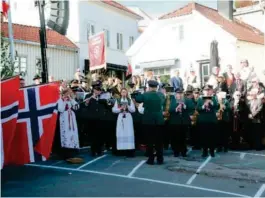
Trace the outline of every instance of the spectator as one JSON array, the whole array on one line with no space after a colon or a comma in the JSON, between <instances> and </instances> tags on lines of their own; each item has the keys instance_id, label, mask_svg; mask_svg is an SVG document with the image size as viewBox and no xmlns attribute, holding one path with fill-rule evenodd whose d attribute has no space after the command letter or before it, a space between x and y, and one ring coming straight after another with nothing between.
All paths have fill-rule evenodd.
<instances>
[{"instance_id":1,"label":"spectator","mask_svg":"<svg viewBox=\"0 0 265 198\"><path fill-rule=\"evenodd\" d=\"M20 77L20 88L25 87L25 82L24 78Z\"/></svg>"},{"instance_id":2,"label":"spectator","mask_svg":"<svg viewBox=\"0 0 265 198\"><path fill-rule=\"evenodd\" d=\"M175 72L175 76L171 78L171 86L174 87L174 91L177 91L175 90L179 89L183 90L183 81L180 76L179 70L176 70Z\"/></svg>"},{"instance_id":3,"label":"spectator","mask_svg":"<svg viewBox=\"0 0 265 198\"><path fill-rule=\"evenodd\" d=\"M41 84L41 77L37 74L36 74L33 79L33 80L36 86L37 85Z\"/></svg>"}]
</instances>

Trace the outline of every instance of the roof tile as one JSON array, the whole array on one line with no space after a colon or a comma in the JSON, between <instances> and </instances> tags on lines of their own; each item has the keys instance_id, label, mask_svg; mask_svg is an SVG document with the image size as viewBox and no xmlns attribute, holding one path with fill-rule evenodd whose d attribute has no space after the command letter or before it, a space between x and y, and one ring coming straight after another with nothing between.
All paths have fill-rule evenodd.
<instances>
[{"instance_id":1,"label":"roof tile","mask_svg":"<svg viewBox=\"0 0 265 198\"><path fill-rule=\"evenodd\" d=\"M13 22L13 35L14 39L19 40L21 40L35 42L39 43L40 42L39 35L39 29L41 28L34 26L30 26L18 24L14 24ZM47 43L48 45L52 45L66 47L73 48L77 49L78 47L71 41L65 36L62 35L53 30L49 29L46 30ZM3 22L2 24L1 22L1 30L3 34L4 37L8 37L9 36L8 31L8 24L7 22Z\"/></svg>"}]
</instances>

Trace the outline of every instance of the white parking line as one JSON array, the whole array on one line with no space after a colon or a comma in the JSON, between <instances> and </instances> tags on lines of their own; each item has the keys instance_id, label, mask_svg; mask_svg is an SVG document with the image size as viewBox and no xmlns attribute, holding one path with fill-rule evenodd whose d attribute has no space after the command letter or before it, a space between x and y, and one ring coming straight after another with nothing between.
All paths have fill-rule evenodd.
<instances>
[{"instance_id":1,"label":"white parking line","mask_svg":"<svg viewBox=\"0 0 265 198\"><path fill-rule=\"evenodd\" d=\"M51 166L53 166L64 162L66 162L62 160L60 161L59 161L50 165Z\"/></svg>"},{"instance_id":2,"label":"white parking line","mask_svg":"<svg viewBox=\"0 0 265 198\"><path fill-rule=\"evenodd\" d=\"M135 172L147 161L143 160L135 167L134 167L132 171L126 176L131 177L135 174Z\"/></svg>"},{"instance_id":3,"label":"white parking line","mask_svg":"<svg viewBox=\"0 0 265 198\"><path fill-rule=\"evenodd\" d=\"M146 178L134 177L129 177L125 175L116 174L103 172L80 169L82 170L79 170L71 168L60 167L52 166L41 165L33 164L28 164L25 166L30 166L43 168L60 170L64 170L76 172L84 172L88 173L95 174L110 176L118 177L128 179L132 179L142 181L147 181L155 183L163 184L168 185L183 187L192 189L201 190L205 191L212 192L229 195L233 196L244 197L250 198L250 196L240 194L236 193L232 193L230 192L213 189L206 188L189 185L182 184L163 181L150 179Z\"/></svg>"},{"instance_id":4,"label":"white parking line","mask_svg":"<svg viewBox=\"0 0 265 198\"><path fill-rule=\"evenodd\" d=\"M246 154L250 155L261 156L265 157L265 154L254 153L242 152L231 151L228 153L242 154Z\"/></svg>"},{"instance_id":5,"label":"white parking line","mask_svg":"<svg viewBox=\"0 0 265 198\"><path fill-rule=\"evenodd\" d=\"M247 153L241 153L240 156L241 161L243 158L244 160L244 158L246 154Z\"/></svg>"},{"instance_id":6,"label":"white parking line","mask_svg":"<svg viewBox=\"0 0 265 198\"><path fill-rule=\"evenodd\" d=\"M261 197L263 193L265 190L265 184L263 184L255 195L254 197L258 197L257 198Z\"/></svg>"},{"instance_id":7,"label":"white parking line","mask_svg":"<svg viewBox=\"0 0 265 198\"><path fill-rule=\"evenodd\" d=\"M200 174L200 172L205 165L206 167L206 165L211 159L210 155L201 165L197 170L195 174L193 175L192 176L187 182L187 183L185 184L190 185L193 181L197 176L199 172Z\"/></svg>"},{"instance_id":8,"label":"white parking line","mask_svg":"<svg viewBox=\"0 0 265 198\"><path fill-rule=\"evenodd\" d=\"M79 170L84 167L97 161L107 156L108 155L105 155L101 156L97 158L95 158L95 159L88 162L84 164L77 168L77 170Z\"/></svg>"}]
</instances>

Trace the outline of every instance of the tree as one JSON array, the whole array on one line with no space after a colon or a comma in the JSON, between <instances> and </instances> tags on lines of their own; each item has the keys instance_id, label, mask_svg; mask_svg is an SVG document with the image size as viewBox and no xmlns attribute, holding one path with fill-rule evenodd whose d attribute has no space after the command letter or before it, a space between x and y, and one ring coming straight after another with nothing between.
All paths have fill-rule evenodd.
<instances>
[{"instance_id":1,"label":"tree","mask_svg":"<svg viewBox=\"0 0 265 198\"><path fill-rule=\"evenodd\" d=\"M9 53L9 46L8 42L5 41L3 35L1 35L1 66L0 64L1 79L16 75L18 74L15 71L18 66L15 66L15 62L12 62L11 53ZM24 76L26 74L22 73L20 75Z\"/></svg>"}]
</instances>

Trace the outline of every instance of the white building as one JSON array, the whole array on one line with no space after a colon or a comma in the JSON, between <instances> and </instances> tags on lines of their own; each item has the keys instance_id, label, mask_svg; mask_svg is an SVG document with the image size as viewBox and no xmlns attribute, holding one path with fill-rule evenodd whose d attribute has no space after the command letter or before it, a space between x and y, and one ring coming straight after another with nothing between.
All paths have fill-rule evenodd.
<instances>
[{"instance_id":1,"label":"white building","mask_svg":"<svg viewBox=\"0 0 265 198\"><path fill-rule=\"evenodd\" d=\"M257 71L264 69L264 35L261 31L237 20L230 20L222 16L217 10L195 3L191 3L186 6L161 17L160 20L153 21L150 25L133 45L126 53L130 60L134 73L140 73L144 70L153 70L156 75L172 75L172 71L178 68L181 70L182 78L191 66L195 69L202 84L207 80L211 72L209 63L210 55L210 45L213 40L217 40L221 67L231 63L235 69L240 69L239 64L241 59L246 58L249 60L251 66L254 66Z\"/></svg>"},{"instance_id":2,"label":"white building","mask_svg":"<svg viewBox=\"0 0 265 198\"><path fill-rule=\"evenodd\" d=\"M124 6L114 1L99 0L97 1L70 0L70 19L67 34L66 36L79 47L79 68L87 70L89 66L88 47L88 38L92 35L104 30L105 30L107 42L106 41L107 49L106 53L107 59L107 68L114 68L125 71L128 65L128 61L125 53L140 34L138 30L138 20L143 19L138 15ZM39 18L38 9L34 7L34 0L13 0L11 5L13 22L22 24L39 25ZM46 17L49 13L47 10Z\"/></svg>"},{"instance_id":3,"label":"white building","mask_svg":"<svg viewBox=\"0 0 265 198\"><path fill-rule=\"evenodd\" d=\"M244 7L237 8L235 12L234 11L234 16L235 18L244 22L264 32L265 32L265 18L264 11L258 1L252 5Z\"/></svg>"},{"instance_id":4,"label":"white building","mask_svg":"<svg viewBox=\"0 0 265 198\"><path fill-rule=\"evenodd\" d=\"M127 7L131 10L142 17L144 19L139 20L138 22L139 32L142 33L149 25L153 19L153 18L146 13L146 12L141 9L142 8L137 7L129 6L131 7Z\"/></svg>"},{"instance_id":5,"label":"white building","mask_svg":"<svg viewBox=\"0 0 265 198\"><path fill-rule=\"evenodd\" d=\"M34 26L30 26L15 24L13 24L14 47L17 53L16 62L15 64L18 68L17 72L26 72L25 80L27 85L34 84L33 77L37 74L41 75L41 53L39 37L39 28ZM66 37L61 35L56 32L52 30L47 30L47 52L46 56L47 56L48 73L55 78L55 80L67 79L68 80L73 79L76 70L78 66L78 47ZM6 22L1 23L1 31L6 39L8 39L8 26Z\"/></svg>"},{"instance_id":6,"label":"white building","mask_svg":"<svg viewBox=\"0 0 265 198\"><path fill-rule=\"evenodd\" d=\"M134 42L139 35L138 28L138 21L142 18L124 6L114 1L75 1L70 1L70 18L68 30L67 35L71 40L75 42L80 49L79 66L82 68L88 67L88 40L90 36L104 30L106 37L106 45L107 49L106 53L107 59L107 68L113 68L122 70L126 71L128 65L128 61L125 53Z\"/></svg>"}]
</instances>

